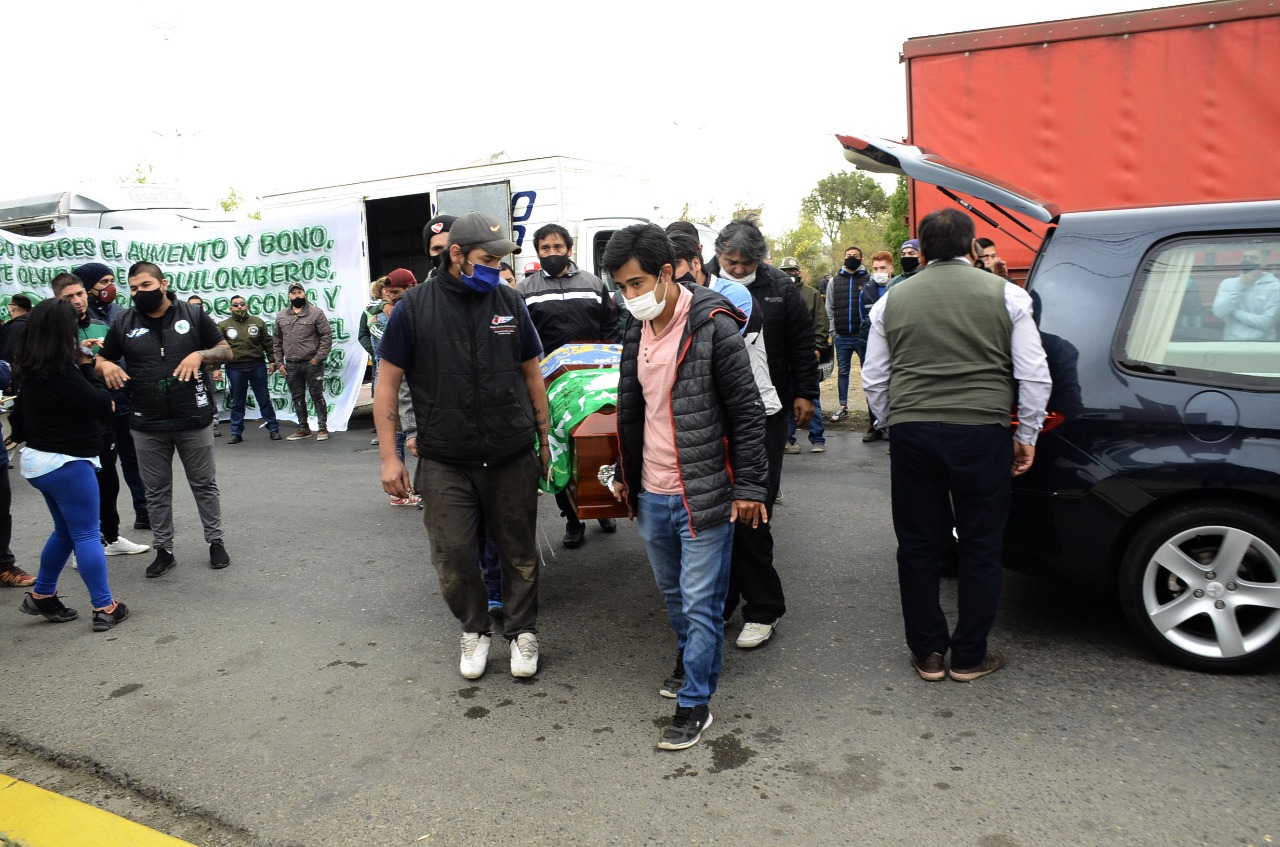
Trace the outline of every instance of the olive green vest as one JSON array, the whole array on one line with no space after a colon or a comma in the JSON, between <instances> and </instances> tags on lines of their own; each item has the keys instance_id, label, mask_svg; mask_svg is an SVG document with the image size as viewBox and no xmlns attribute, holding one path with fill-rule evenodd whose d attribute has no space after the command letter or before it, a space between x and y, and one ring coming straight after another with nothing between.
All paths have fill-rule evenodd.
<instances>
[{"instance_id":1,"label":"olive green vest","mask_svg":"<svg viewBox=\"0 0 1280 847\"><path fill-rule=\"evenodd\" d=\"M957 261L933 264L889 290L882 320L891 360L889 425L917 421L1010 426L1015 396L1011 351L1012 324L1004 299L1005 279Z\"/></svg>"}]
</instances>

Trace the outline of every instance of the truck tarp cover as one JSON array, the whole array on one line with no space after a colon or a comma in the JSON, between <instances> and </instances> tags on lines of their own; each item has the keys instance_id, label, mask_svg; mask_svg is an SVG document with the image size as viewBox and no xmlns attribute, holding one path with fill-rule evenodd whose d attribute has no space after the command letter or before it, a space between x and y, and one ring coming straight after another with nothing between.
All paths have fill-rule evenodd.
<instances>
[{"instance_id":1,"label":"truck tarp cover","mask_svg":"<svg viewBox=\"0 0 1280 847\"><path fill-rule=\"evenodd\" d=\"M910 40L903 48L908 67L911 142L961 164L980 169L1058 204L1064 211L1212 201L1280 198L1280 164L1274 149L1280 134L1280 101L1275 70L1280 52L1280 15L1208 23L1208 12L1257 7L1250 3L1209 4ZM914 185L912 203L915 222L930 210L953 205L931 186ZM1011 267L1028 268L1032 255L979 221L979 234L995 237Z\"/></svg>"}]
</instances>

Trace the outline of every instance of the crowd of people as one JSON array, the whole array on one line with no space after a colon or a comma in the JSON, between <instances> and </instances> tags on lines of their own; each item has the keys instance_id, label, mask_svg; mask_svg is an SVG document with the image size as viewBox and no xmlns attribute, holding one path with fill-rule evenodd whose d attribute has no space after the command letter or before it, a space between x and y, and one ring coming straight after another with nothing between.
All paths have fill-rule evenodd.
<instances>
[{"instance_id":1,"label":"crowd of people","mask_svg":"<svg viewBox=\"0 0 1280 847\"><path fill-rule=\"evenodd\" d=\"M880 250L864 269L861 249L851 246L838 273L815 288L792 257L772 265L766 239L754 222L736 219L718 232L708 262L698 229L687 222L630 225L608 240L602 264L617 290L575 263L569 230L551 223L532 234L537 263L519 279L503 258L521 252L500 222L480 212L432 218L422 233L432 270L421 283L403 267L374 281L359 338L374 363L374 415L382 486L394 505L420 507L443 599L461 627L459 671L468 680L484 674L495 631L508 639L512 676L530 678L539 668L537 513L538 479L550 475L550 416L540 360L562 345L587 341L620 344L616 406L619 458L600 478L635 520L675 635L674 665L657 689L677 707L657 746L675 751L696 744L710 724L727 629L741 607L735 646L748 651L769 643L787 610L783 580L775 563L772 524L785 454L800 452L796 434L807 431L811 453L826 450L819 382L837 368L839 405L829 421L846 419L852 353L858 353L870 410L866 442L892 437L892 495L902 602L910 662L922 679L971 681L1001 668L1004 657L987 645L1000 586L1000 537L1008 507L1009 478L1030 468L1050 382L1027 294L996 272L995 246L974 238L973 221L960 211L932 212L899 251L903 272L893 277L894 255ZM299 427L287 439L328 438L321 378L332 340L326 315L298 285L270 327L237 295L220 325L197 303L176 299L160 267L140 261L127 272L132 308L119 308L110 269L92 263L54 280L54 298L32 306L15 297L0 342L0 386L17 395L14 439L25 442L21 472L44 496L54 524L34 577L19 568L9 550L8 484L0 492L0 582L30 589L21 611L61 623L78 618L56 594L65 565L76 564L92 598L95 631L109 630L130 614L107 585L106 556L156 552L145 575L159 579L177 564L172 513L172 457L176 450L197 504L212 569L229 566L213 457L217 404L213 383L227 375L231 446L243 441L247 393L252 388L271 440L282 439L266 387L275 370L287 378ZM950 630L937 596L948 549L959 559L959 621ZM153 531L151 546L119 536L117 461L133 496L136 527ZM564 547L580 547L589 537L570 497L555 500L565 521ZM604 518L598 529L616 533L616 522ZM1010 436L1010 409L1020 422Z\"/></svg>"}]
</instances>

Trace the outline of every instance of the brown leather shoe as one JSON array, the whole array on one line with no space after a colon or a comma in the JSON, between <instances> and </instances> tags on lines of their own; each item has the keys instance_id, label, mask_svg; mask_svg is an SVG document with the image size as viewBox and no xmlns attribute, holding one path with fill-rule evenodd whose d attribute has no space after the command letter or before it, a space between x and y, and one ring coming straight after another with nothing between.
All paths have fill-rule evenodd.
<instances>
[{"instance_id":1,"label":"brown leather shoe","mask_svg":"<svg viewBox=\"0 0 1280 847\"><path fill-rule=\"evenodd\" d=\"M931 654L922 661L911 655L911 664L921 678L926 681L941 681L946 675L941 654L935 652Z\"/></svg>"},{"instance_id":2,"label":"brown leather shoe","mask_svg":"<svg viewBox=\"0 0 1280 847\"><path fill-rule=\"evenodd\" d=\"M951 668L950 676L953 681L962 682L968 682L997 671L1005 666L1005 657L999 651L989 650L980 664L976 667L968 669L961 669Z\"/></svg>"}]
</instances>

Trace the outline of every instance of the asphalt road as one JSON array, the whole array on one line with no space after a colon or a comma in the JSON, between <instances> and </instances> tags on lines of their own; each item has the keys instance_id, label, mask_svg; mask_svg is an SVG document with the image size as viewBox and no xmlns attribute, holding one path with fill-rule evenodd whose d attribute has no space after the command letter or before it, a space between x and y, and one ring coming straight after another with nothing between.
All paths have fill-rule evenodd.
<instances>
[{"instance_id":1,"label":"asphalt road","mask_svg":"<svg viewBox=\"0 0 1280 847\"><path fill-rule=\"evenodd\" d=\"M0 768L22 769L31 751L62 766L53 788L90 773L139 792L128 803L100 788L91 801L147 808L149 825L164 829L163 812L205 823L194 843L296 845L882 844L889 845L1263 845L1280 837L1280 674L1214 678L1157 664L1105 598L1010 574L993 643L1009 654L1008 669L972 684L922 683L906 663L895 577L885 444L863 445L855 433L831 433L827 454L788 456L774 533L790 608L773 642L753 652L728 648L712 726L699 746L673 754L654 747L673 706L656 693L673 657L674 641L633 525L607 537L592 527L582 550L564 551L552 498L541 498L545 564L540 623L542 670L531 682L512 679L500 639L480 681L458 676L458 628L439 597L418 510L388 507L364 420L327 443L272 443L256 428L243 445L216 444L232 567L210 571L190 493L177 487L178 567L159 581L142 578L150 555L111 558L112 587L134 617L105 635L90 632L86 589L72 571L60 589L82 620L60 626L19 614L22 591L0 590L0 733L23 751L0 756ZM33 488L11 471L18 561L31 569L51 522Z\"/></svg>"}]
</instances>

